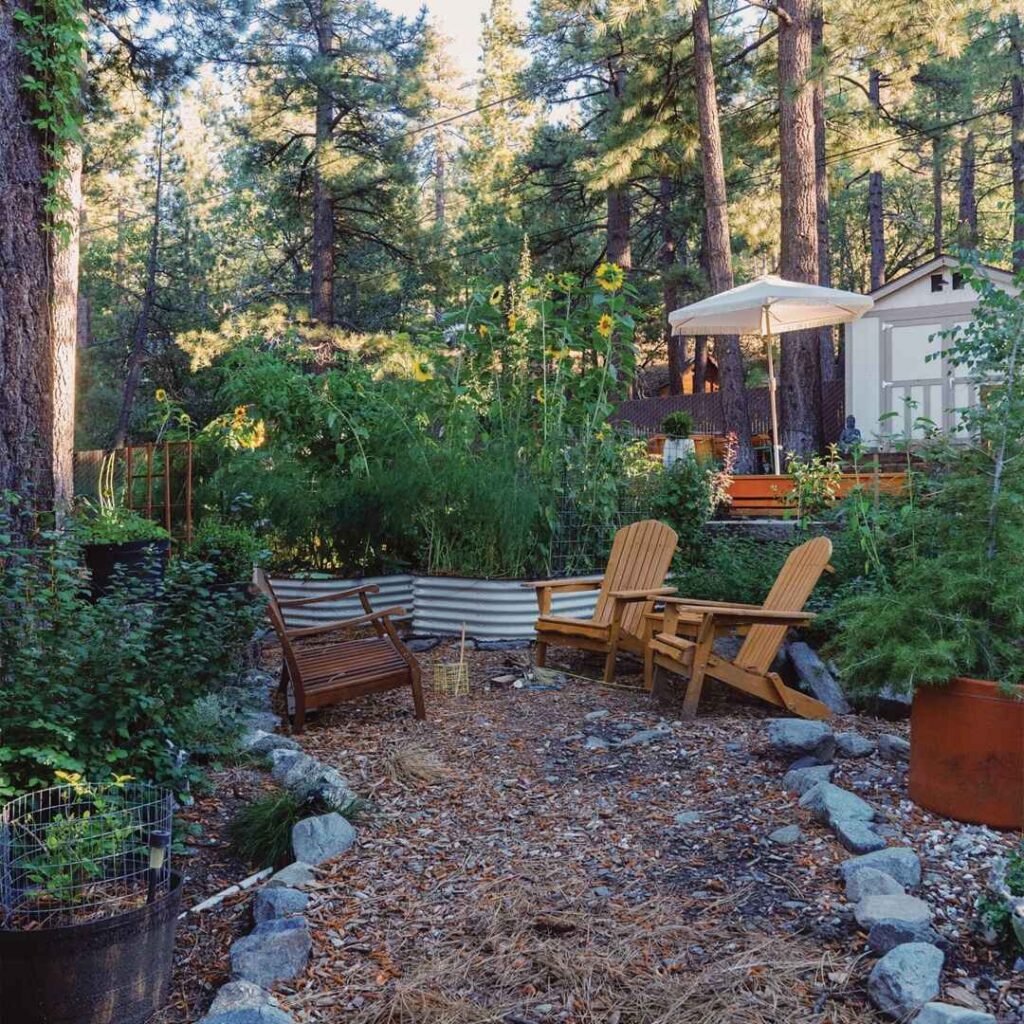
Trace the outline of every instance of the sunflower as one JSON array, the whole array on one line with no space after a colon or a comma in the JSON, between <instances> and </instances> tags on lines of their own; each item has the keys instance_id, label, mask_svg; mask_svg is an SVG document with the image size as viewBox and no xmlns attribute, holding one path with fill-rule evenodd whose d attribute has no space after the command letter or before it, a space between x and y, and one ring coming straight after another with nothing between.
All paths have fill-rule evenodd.
<instances>
[{"instance_id":1,"label":"sunflower","mask_svg":"<svg viewBox=\"0 0 1024 1024\"><path fill-rule=\"evenodd\" d=\"M623 286L625 278L624 271L616 264L605 262L600 265L595 273L595 278L600 287L604 290L610 292L618 291Z\"/></svg>"},{"instance_id":2,"label":"sunflower","mask_svg":"<svg viewBox=\"0 0 1024 1024\"><path fill-rule=\"evenodd\" d=\"M501 285L497 285L492 291L488 301L491 306L497 307L501 303L503 291Z\"/></svg>"},{"instance_id":3,"label":"sunflower","mask_svg":"<svg viewBox=\"0 0 1024 1024\"><path fill-rule=\"evenodd\" d=\"M596 330L602 337L606 338L610 337L614 328L614 320L609 314L605 313L599 319Z\"/></svg>"},{"instance_id":4,"label":"sunflower","mask_svg":"<svg viewBox=\"0 0 1024 1024\"><path fill-rule=\"evenodd\" d=\"M433 376L429 363L423 360L417 360L414 364L412 374L415 380L421 382L431 380Z\"/></svg>"},{"instance_id":5,"label":"sunflower","mask_svg":"<svg viewBox=\"0 0 1024 1024\"><path fill-rule=\"evenodd\" d=\"M487 337L490 332L488 326L485 324L480 324L477 329L478 335L482 338Z\"/></svg>"},{"instance_id":6,"label":"sunflower","mask_svg":"<svg viewBox=\"0 0 1024 1024\"><path fill-rule=\"evenodd\" d=\"M245 405L240 405L234 408L234 416L238 419L242 419L246 417L247 410Z\"/></svg>"},{"instance_id":7,"label":"sunflower","mask_svg":"<svg viewBox=\"0 0 1024 1024\"><path fill-rule=\"evenodd\" d=\"M157 388L154 394L154 397L157 402L162 403L167 401L167 395L166 391L162 388Z\"/></svg>"}]
</instances>

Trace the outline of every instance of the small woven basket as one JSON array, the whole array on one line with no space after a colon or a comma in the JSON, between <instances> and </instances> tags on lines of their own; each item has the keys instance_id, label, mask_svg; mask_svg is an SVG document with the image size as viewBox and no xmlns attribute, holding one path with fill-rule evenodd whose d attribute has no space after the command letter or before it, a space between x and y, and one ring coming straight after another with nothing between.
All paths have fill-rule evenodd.
<instances>
[{"instance_id":1,"label":"small woven basket","mask_svg":"<svg viewBox=\"0 0 1024 1024\"><path fill-rule=\"evenodd\" d=\"M458 662L452 663L439 663L434 666L434 691L438 694L457 696L468 695L470 691L468 666L465 662L465 624L463 624L460 647L460 657Z\"/></svg>"}]
</instances>

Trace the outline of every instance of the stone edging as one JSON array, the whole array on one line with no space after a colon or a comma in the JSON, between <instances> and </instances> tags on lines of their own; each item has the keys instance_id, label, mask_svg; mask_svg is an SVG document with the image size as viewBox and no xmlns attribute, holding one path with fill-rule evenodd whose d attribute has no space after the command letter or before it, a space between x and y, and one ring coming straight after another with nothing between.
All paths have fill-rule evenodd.
<instances>
[{"instance_id":1,"label":"stone edging","mask_svg":"<svg viewBox=\"0 0 1024 1024\"><path fill-rule=\"evenodd\" d=\"M879 957L868 977L867 990L872 1003L886 1016L896 1020L922 1024L996 1024L993 1015L935 1001L940 993L940 978L945 959L945 941L932 925L932 909L926 901L906 892L921 883L921 865L917 853L909 847L890 847L876 823L884 816L863 798L830 782L836 752L849 757L866 757L876 752L875 742L852 732L835 734L825 723L800 719L772 719L768 726L768 744L774 754L796 758L782 781L786 791L799 797L799 806L808 810L816 820L830 827L844 848L857 855L840 864L847 900L854 905L853 915L858 925L868 932L868 949ZM889 760L907 760L910 744L897 736L882 736L876 751ZM782 845L798 841L798 826L787 826L773 832L769 839Z\"/></svg>"}]
</instances>

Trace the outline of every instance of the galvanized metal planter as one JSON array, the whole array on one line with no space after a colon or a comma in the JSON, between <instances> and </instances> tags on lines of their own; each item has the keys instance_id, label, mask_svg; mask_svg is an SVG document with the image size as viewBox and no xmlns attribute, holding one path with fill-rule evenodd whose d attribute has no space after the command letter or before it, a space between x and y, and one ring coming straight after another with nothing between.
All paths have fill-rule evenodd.
<instances>
[{"instance_id":1,"label":"galvanized metal planter","mask_svg":"<svg viewBox=\"0 0 1024 1024\"><path fill-rule=\"evenodd\" d=\"M382 591L371 599L375 607L402 606L412 614L412 632L421 635L457 636L465 625L467 636L479 640L525 640L534 637L534 624L538 613L535 592L516 580L494 580L412 575L394 575L353 580L318 578L273 578L272 583L280 598L307 597L368 583L379 585ZM310 625L361 614L362 610L357 597L336 602L326 602L295 610L288 615L289 624L296 626ZM593 613L597 597L596 590L554 596L553 614L588 617Z\"/></svg>"}]
</instances>

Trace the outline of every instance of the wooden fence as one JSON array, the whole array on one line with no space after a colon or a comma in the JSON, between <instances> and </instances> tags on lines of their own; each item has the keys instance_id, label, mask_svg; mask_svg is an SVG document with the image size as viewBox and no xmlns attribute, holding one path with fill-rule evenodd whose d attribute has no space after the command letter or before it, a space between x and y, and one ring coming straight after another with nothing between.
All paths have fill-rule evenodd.
<instances>
[{"instance_id":1,"label":"wooden fence","mask_svg":"<svg viewBox=\"0 0 1024 1024\"><path fill-rule=\"evenodd\" d=\"M118 502L147 518L160 523L176 541L191 542L193 534L193 443L189 441L165 442L122 447L112 451L100 450L76 451L74 455L74 489L76 498L98 499L101 469L107 456L113 456L114 497Z\"/></svg>"},{"instance_id":2,"label":"wooden fence","mask_svg":"<svg viewBox=\"0 0 1024 1024\"><path fill-rule=\"evenodd\" d=\"M795 486L793 478L786 475L737 475L732 478L729 489L731 500L727 513L731 517L779 517L795 512L795 507L788 499ZM841 474L836 501L848 496L857 487L861 487L871 494L899 494L906 485L906 472L862 472Z\"/></svg>"}]
</instances>

